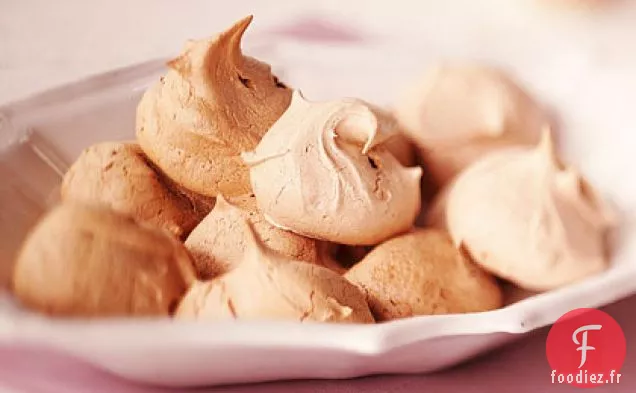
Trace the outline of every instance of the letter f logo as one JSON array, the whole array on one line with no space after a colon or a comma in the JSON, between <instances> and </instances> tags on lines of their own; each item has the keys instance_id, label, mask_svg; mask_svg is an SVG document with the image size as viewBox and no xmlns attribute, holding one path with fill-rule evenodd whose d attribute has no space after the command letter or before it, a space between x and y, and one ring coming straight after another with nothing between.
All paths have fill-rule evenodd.
<instances>
[{"instance_id":1,"label":"letter f logo","mask_svg":"<svg viewBox=\"0 0 636 393\"><path fill-rule=\"evenodd\" d=\"M586 360L587 350L594 350L597 348L587 345L588 339L588 331L593 330L601 330L602 325L586 325L582 326L575 330L572 336L572 339L575 344L580 345L576 350L581 352L581 362L578 368L580 368L585 364ZM582 332L582 339L580 343L577 337L578 334Z\"/></svg>"}]
</instances>

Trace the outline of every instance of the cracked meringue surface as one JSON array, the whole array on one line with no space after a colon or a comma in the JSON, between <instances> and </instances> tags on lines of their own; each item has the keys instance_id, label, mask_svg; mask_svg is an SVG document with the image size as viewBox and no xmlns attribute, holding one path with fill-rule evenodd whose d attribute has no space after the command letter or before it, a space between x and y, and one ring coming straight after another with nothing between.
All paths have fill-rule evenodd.
<instances>
[{"instance_id":1,"label":"cracked meringue surface","mask_svg":"<svg viewBox=\"0 0 636 393\"><path fill-rule=\"evenodd\" d=\"M223 196L218 196L216 205L212 212L192 231L185 244L195 260L195 266L201 278L209 279L229 271L241 261L248 245L249 226L244 223L246 219L251 225L256 235L265 247L295 260L313 263L319 263L318 250L318 241L301 236L275 227L268 223L257 209L254 195L250 194L226 200Z\"/></svg>"},{"instance_id":2,"label":"cracked meringue surface","mask_svg":"<svg viewBox=\"0 0 636 393\"><path fill-rule=\"evenodd\" d=\"M243 55L240 46L242 37L253 17L248 17L238 22L228 30L211 39L190 41L181 55L168 63L170 70L159 82L146 91L138 106L136 132L139 143L149 158L172 179L186 188L207 196L215 196L220 193L228 197L246 194L250 189L248 170L240 158L240 153L254 148L267 130L285 110L290 103L291 91L271 73L270 66L255 59Z\"/></svg>"},{"instance_id":3,"label":"cracked meringue surface","mask_svg":"<svg viewBox=\"0 0 636 393\"><path fill-rule=\"evenodd\" d=\"M289 320L303 322L372 323L374 321L364 296L358 288L336 273L326 268L312 264L292 260L268 249L256 238L251 226L248 222L250 238L248 247L243 259L236 268L214 280L194 283L180 304L175 315L177 319L196 320Z\"/></svg>"},{"instance_id":4,"label":"cracked meringue surface","mask_svg":"<svg viewBox=\"0 0 636 393\"><path fill-rule=\"evenodd\" d=\"M464 247L478 264L493 273L526 289L539 291L553 289L582 279L605 269L607 265L606 234L617 223L615 214L575 168L564 165L556 155L550 131L546 129L538 147L513 147L496 152L484 157L459 176L447 195L446 208L446 223L456 245Z\"/></svg>"},{"instance_id":5,"label":"cracked meringue surface","mask_svg":"<svg viewBox=\"0 0 636 393\"><path fill-rule=\"evenodd\" d=\"M191 258L183 245L166 231L136 221L129 216L101 207L75 202L65 202L47 213L27 237L18 256L13 274L13 291L22 304L49 315L70 317L167 316L172 313L183 295L196 278Z\"/></svg>"},{"instance_id":6,"label":"cracked meringue surface","mask_svg":"<svg viewBox=\"0 0 636 393\"><path fill-rule=\"evenodd\" d=\"M496 309L502 306L502 292L495 279L476 265L459 250L455 248L447 231L431 229L417 229L408 233L391 239L379 245L375 248L345 274L346 278L360 287L365 294L373 314L378 322L421 315L480 312Z\"/></svg>"},{"instance_id":7,"label":"cracked meringue surface","mask_svg":"<svg viewBox=\"0 0 636 393\"><path fill-rule=\"evenodd\" d=\"M213 199L195 195L171 182L150 163L137 143L131 142L104 142L92 146L84 150L65 175L61 186L61 196L63 200L72 200L88 203L105 205L115 210L132 216L137 219L168 230L181 238L185 238L200 221L208 214L214 204Z\"/></svg>"},{"instance_id":8,"label":"cracked meringue surface","mask_svg":"<svg viewBox=\"0 0 636 393\"><path fill-rule=\"evenodd\" d=\"M273 126L253 151L244 153L242 157L250 168L251 183L260 210L273 225L308 237L351 245L372 245L411 228L420 210L420 180L423 170L419 167L406 168L382 145L398 131L396 121L364 101L351 99L323 102L309 102L296 90L289 108Z\"/></svg>"},{"instance_id":9,"label":"cracked meringue surface","mask_svg":"<svg viewBox=\"0 0 636 393\"><path fill-rule=\"evenodd\" d=\"M526 92L517 81L500 69L476 64L442 64L433 68L419 81L410 86L393 110L408 136L421 148L427 167L439 184L445 184L470 164L491 151L513 145L533 145L538 142L542 129L551 124L547 111Z\"/></svg>"}]
</instances>

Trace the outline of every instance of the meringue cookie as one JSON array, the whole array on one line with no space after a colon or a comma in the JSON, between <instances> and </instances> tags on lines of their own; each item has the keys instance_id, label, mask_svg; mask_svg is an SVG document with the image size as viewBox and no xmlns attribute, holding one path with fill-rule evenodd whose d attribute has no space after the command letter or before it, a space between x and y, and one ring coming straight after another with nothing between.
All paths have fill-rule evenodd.
<instances>
[{"instance_id":1,"label":"meringue cookie","mask_svg":"<svg viewBox=\"0 0 636 393\"><path fill-rule=\"evenodd\" d=\"M201 279L209 279L229 271L242 260L247 247L246 240L248 228L245 221L251 224L258 238L268 248L294 260L315 263L319 263L317 241L275 227L268 223L257 209L254 194L233 198L228 201L219 195L214 209L194 230L185 242L186 246L195 260L195 265Z\"/></svg>"},{"instance_id":2,"label":"meringue cookie","mask_svg":"<svg viewBox=\"0 0 636 393\"><path fill-rule=\"evenodd\" d=\"M446 222L456 244L465 247L476 262L489 271L526 289L538 291L553 289L582 279L606 268L607 263L605 237L608 231L616 223L614 214L574 168L564 166L556 155L549 129L537 147L515 147L496 152L484 157L460 175L448 195L446 209Z\"/></svg>"},{"instance_id":3,"label":"meringue cookie","mask_svg":"<svg viewBox=\"0 0 636 393\"><path fill-rule=\"evenodd\" d=\"M208 198L196 197L174 185L161 173L148 162L141 149L136 143L116 142L106 142L94 145L84 150L65 175L61 189L62 200L73 200L93 204L102 204L116 211L130 215L139 220L167 229L179 237L185 238L190 232L210 211L214 202ZM208 199L207 203L202 203L204 199Z\"/></svg>"},{"instance_id":4,"label":"meringue cookie","mask_svg":"<svg viewBox=\"0 0 636 393\"><path fill-rule=\"evenodd\" d=\"M502 306L503 297L501 289L494 278L482 270L455 248L447 232L438 230L428 230L417 229L410 233L393 238L379 245L362 260L345 274L345 278L359 286L367 296L367 300L377 322L421 315L478 312L496 309Z\"/></svg>"},{"instance_id":5,"label":"meringue cookie","mask_svg":"<svg viewBox=\"0 0 636 393\"><path fill-rule=\"evenodd\" d=\"M240 152L253 149L267 130L286 109L290 101L291 91L272 74L269 66L242 54L240 44L244 32L252 20L251 16L240 21L225 32L212 39L189 42L182 55L167 64L172 69L145 93L139 104L137 112L137 138L145 153L160 169L176 182L193 191L208 196L215 196L220 193L226 196L242 195L250 191L248 170L239 157Z\"/></svg>"},{"instance_id":6,"label":"meringue cookie","mask_svg":"<svg viewBox=\"0 0 636 393\"><path fill-rule=\"evenodd\" d=\"M534 145L539 139L541 130L550 123L547 112L537 103L510 77L500 70L478 65L441 65L428 72L421 81L412 85L395 107L396 116L405 129L406 134L423 150L424 160L438 183L443 184L447 182L468 165L480 157L498 148L518 144Z\"/></svg>"},{"instance_id":7,"label":"meringue cookie","mask_svg":"<svg viewBox=\"0 0 636 393\"><path fill-rule=\"evenodd\" d=\"M256 239L248 222L250 239L243 259L236 268L215 280L195 283L179 305L175 316L181 319L214 320L249 319L292 320L304 322L374 323L374 321L364 297L358 288L333 271L316 265L292 260L266 248Z\"/></svg>"},{"instance_id":8,"label":"meringue cookie","mask_svg":"<svg viewBox=\"0 0 636 393\"><path fill-rule=\"evenodd\" d=\"M391 138L390 138L384 143L384 147L399 161L402 166L411 167L418 164L418 159L415 147L406 136L401 133Z\"/></svg>"},{"instance_id":9,"label":"meringue cookie","mask_svg":"<svg viewBox=\"0 0 636 393\"><path fill-rule=\"evenodd\" d=\"M181 243L166 232L136 221L129 216L106 209L73 202L57 206L43 218L25 240L16 262L13 278L13 290L17 298L26 306L51 315L80 317L133 316L153 316L168 315L174 309L185 292L196 278L190 257Z\"/></svg>"},{"instance_id":10,"label":"meringue cookie","mask_svg":"<svg viewBox=\"0 0 636 393\"><path fill-rule=\"evenodd\" d=\"M260 210L272 224L308 237L349 245L372 245L411 228L421 206L419 184L422 173L421 167L406 168L381 144L396 134L397 127L394 119L381 116L367 103L354 99L317 103L305 101L299 92L295 92L289 108L272 127L253 152L246 152L241 156L249 166L253 190Z\"/></svg>"}]
</instances>

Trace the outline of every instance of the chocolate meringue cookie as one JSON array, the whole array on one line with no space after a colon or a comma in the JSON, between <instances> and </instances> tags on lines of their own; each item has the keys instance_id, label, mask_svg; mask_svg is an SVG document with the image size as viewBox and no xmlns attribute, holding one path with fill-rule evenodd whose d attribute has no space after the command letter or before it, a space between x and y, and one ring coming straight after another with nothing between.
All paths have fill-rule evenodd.
<instances>
[{"instance_id":1,"label":"chocolate meringue cookie","mask_svg":"<svg viewBox=\"0 0 636 393\"><path fill-rule=\"evenodd\" d=\"M372 245L401 232L407 231L412 225L421 207L419 183L422 173L421 167L405 168L382 144L395 134L398 125L393 119L381 116L367 103L354 99L318 103L306 101L299 92L295 92L289 108L264 137L254 151L241 155L250 168L252 186L260 210L272 225L309 237L349 245Z\"/></svg>"},{"instance_id":2,"label":"chocolate meringue cookie","mask_svg":"<svg viewBox=\"0 0 636 393\"><path fill-rule=\"evenodd\" d=\"M378 322L421 315L478 312L496 309L502 306L502 292L495 279L481 269L455 248L448 233L444 231L428 229L417 229L410 233L393 238L379 245L362 260L345 274L345 278L359 286L364 291L373 314Z\"/></svg>"},{"instance_id":3,"label":"chocolate meringue cookie","mask_svg":"<svg viewBox=\"0 0 636 393\"><path fill-rule=\"evenodd\" d=\"M485 156L460 175L448 195L446 207L446 222L455 243L464 247L477 263L494 274L529 290L539 291L553 289L582 279L605 269L607 265L606 234L616 221L614 213L575 169L564 165L557 157L549 129L537 147L513 147Z\"/></svg>"},{"instance_id":4,"label":"chocolate meringue cookie","mask_svg":"<svg viewBox=\"0 0 636 393\"><path fill-rule=\"evenodd\" d=\"M176 182L193 191L208 196L215 196L220 193L229 197L248 193L250 189L248 169L239 157L241 152L253 149L267 130L286 109L290 101L291 91L272 74L269 66L257 60L243 55L240 48L241 38L253 17L247 17L213 39L190 41L182 54L167 64L172 69L145 93L139 104L137 112L137 138L143 150L160 169Z\"/></svg>"},{"instance_id":5,"label":"chocolate meringue cookie","mask_svg":"<svg viewBox=\"0 0 636 393\"><path fill-rule=\"evenodd\" d=\"M268 248L294 260L312 263L319 263L317 241L275 227L268 223L257 209L254 194L233 198L228 201L221 196L217 196L217 203L214 209L194 230L185 242L186 246L195 260L195 265L201 279L209 279L229 271L242 260L246 251L249 227L246 222L251 224L259 240Z\"/></svg>"},{"instance_id":6,"label":"chocolate meringue cookie","mask_svg":"<svg viewBox=\"0 0 636 393\"><path fill-rule=\"evenodd\" d=\"M118 142L107 142L94 145L84 150L65 175L61 189L62 200L74 200L91 204L102 204L116 211L131 215L136 219L169 230L179 237L185 238L190 232L209 212L213 205L213 200L199 196L182 189L170 181L152 165L136 143Z\"/></svg>"},{"instance_id":7,"label":"chocolate meringue cookie","mask_svg":"<svg viewBox=\"0 0 636 393\"><path fill-rule=\"evenodd\" d=\"M373 323L374 321L364 297L358 288L333 271L317 265L292 260L266 248L254 236L251 225L247 224L250 228L248 232L252 236L243 259L233 270L212 281L195 283L181 302L175 315L178 319L212 320L230 320L234 319L261 320L290 320L306 322Z\"/></svg>"},{"instance_id":8,"label":"chocolate meringue cookie","mask_svg":"<svg viewBox=\"0 0 636 393\"><path fill-rule=\"evenodd\" d=\"M541 130L551 123L547 111L536 102L509 76L499 69L477 65L440 65L428 72L421 81L412 85L395 107L395 114L409 136L421 149L427 166L439 184L445 184L463 169L480 157L496 149L512 145L533 145L538 142Z\"/></svg>"},{"instance_id":9,"label":"chocolate meringue cookie","mask_svg":"<svg viewBox=\"0 0 636 393\"><path fill-rule=\"evenodd\" d=\"M37 225L26 239L17 259L13 276L13 291L17 298L26 306L47 314L74 317L157 316L169 315L195 278L191 258L181 243L165 231L137 222L129 216L101 207L96 207L74 202L60 205L47 214Z\"/></svg>"}]
</instances>

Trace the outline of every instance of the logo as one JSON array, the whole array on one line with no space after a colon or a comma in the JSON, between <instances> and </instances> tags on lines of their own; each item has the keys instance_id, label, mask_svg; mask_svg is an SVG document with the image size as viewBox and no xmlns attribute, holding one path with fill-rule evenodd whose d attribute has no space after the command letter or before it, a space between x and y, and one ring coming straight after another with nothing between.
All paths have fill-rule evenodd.
<instances>
[{"instance_id":1,"label":"logo","mask_svg":"<svg viewBox=\"0 0 636 393\"><path fill-rule=\"evenodd\" d=\"M579 368L585 365L587 358L587 350L594 350L595 348L587 345L588 331L591 330L600 330L602 327L602 325L585 325L575 330L573 334L572 339L575 344L582 344L577 349L577 351L581 351L581 362L578 367ZM582 331L582 343L578 342L577 335Z\"/></svg>"},{"instance_id":2,"label":"logo","mask_svg":"<svg viewBox=\"0 0 636 393\"><path fill-rule=\"evenodd\" d=\"M582 387L592 387L607 384L618 384L623 374L619 374L626 355L626 342L624 333L617 321L608 314L602 311L594 309L577 309L567 313L557 320L549 332L546 344L546 355L552 370L550 377L553 384L566 384Z\"/></svg>"}]
</instances>

